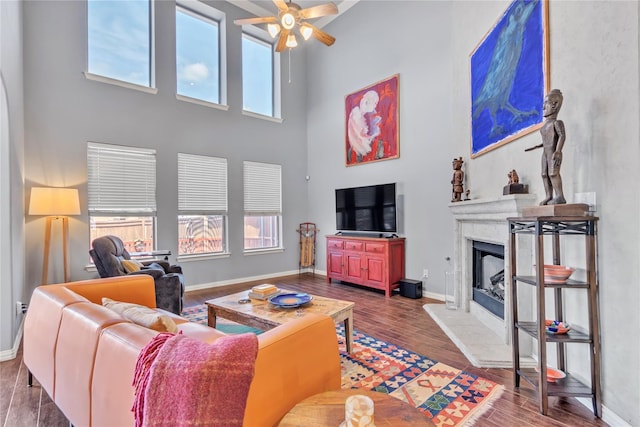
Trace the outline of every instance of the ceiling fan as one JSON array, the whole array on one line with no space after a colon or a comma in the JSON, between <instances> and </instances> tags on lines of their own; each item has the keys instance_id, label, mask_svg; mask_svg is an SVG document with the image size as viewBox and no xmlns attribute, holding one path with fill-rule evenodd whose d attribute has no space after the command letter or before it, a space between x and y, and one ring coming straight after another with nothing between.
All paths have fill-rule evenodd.
<instances>
[{"instance_id":1,"label":"ceiling fan","mask_svg":"<svg viewBox=\"0 0 640 427\"><path fill-rule=\"evenodd\" d=\"M303 9L297 4L290 1L288 3L283 0L273 0L279 11L277 16L272 16L252 18L238 19L233 22L237 25L244 25L267 24L267 28L270 35L274 38L279 34L279 38L276 47L276 52L281 52L287 47L292 48L298 45L294 32L295 28L306 41L312 37L330 47L335 41L335 38L306 21L306 20L339 13L338 8L333 2L323 4Z\"/></svg>"}]
</instances>

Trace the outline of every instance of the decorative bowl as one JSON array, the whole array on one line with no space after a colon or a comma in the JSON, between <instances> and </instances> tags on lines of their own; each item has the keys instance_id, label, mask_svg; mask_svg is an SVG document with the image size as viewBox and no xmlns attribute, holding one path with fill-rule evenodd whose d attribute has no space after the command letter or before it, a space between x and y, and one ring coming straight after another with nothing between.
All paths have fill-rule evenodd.
<instances>
[{"instance_id":1,"label":"decorative bowl","mask_svg":"<svg viewBox=\"0 0 640 427\"><path fill-rule=\"evenodd\" d=\"M566 282L568 278L572 275L575 270L574 268L564 266L556 265L544 265L544 277L546 282L551 282L562 283Z\"/></svg>"},{"instance_id":2,"label":"decorative bowl","mask_svg":"<svg viewBox=\"0 0 640 427\"><path fill-rule=\"evenodd\" d=\"M553 383L566 377L566 373L558 369L550 367L547 367L547 382ZM536 366L536 371L539 372L539 370Z\"/></svg>"},{"instance_id":3,"label":"decorative bowl","mask_svg":"<svg viewBox=\"0 0 640 427\"><path fill-rule=\"evenodd\" d=\"M284 308L295 308L307 303L311 301L314 298L310 295L305 293L284 293L271 297L269 300L270 303L276 306Z\"/></svg>"},{"instance_id":4,"label":"decorative bowl","mask_svg":"<svg viewBox=\"0 0 640 427\"><path fill-rule=\"evenodd\" d=\"M571 328L568 323L555 320L545 320L546 332L552 334L566 334Z\"/></svg>"}]
</instances>

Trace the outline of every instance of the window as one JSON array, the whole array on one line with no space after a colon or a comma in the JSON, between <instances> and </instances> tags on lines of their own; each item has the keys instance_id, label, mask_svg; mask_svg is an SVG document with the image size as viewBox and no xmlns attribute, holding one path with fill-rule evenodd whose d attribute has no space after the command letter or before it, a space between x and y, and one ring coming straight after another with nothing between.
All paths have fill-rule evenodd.
<instances>
[{"instance_id":1,"label":"window","mask_svg":"<svg viewBox=\"0 0 640 427\"><path fill-rule=\"evenodd\" d=\"M280 117L279 100L279 67L274 66L274 59L273 46L259 38L244 32L242 38L242 74L243 96L243 110L265 116Z\"/></svg>"},{"instance_id":2,"label":"window","mask_svg":"<svg viewBox=\"0 0 640 427\"><path fill-rule=\"evenodd\" d=\"M88 142L87 152L88 188L88 205L90 220L90 237L91 241L98 237L110 234L120 237L129 253L156 250L155 233L156 199L156 150Z\"/></svg>"},{"instance_id":3,"label":"window","mask_svg":"<svg viewBox=\"0 0 640 427\"><path fill-rule=\"evenodd\" d=\"M178 197L179 255L196 255L222 253L227 253L227 160L222 158L178 153Z\"/></svg>"},{"instance_id":4,"label":"window","mask_svg":"<svg viewBox=\"0 0 640 427\"><path fill-rule=\"evenodd\" d=\"M177 94L191 98L217 104L221 104L221 62L220 23L218 18L224 15L214 9L199 2L192 2L180 1L176 7L176 59L177 81Z\"/></svg>"},{"instance_id":5,"label":"window","mask_svg":"<svg viewBox=\"0 0 640 427\"><path fill-rule=\"evenodd\" d=\"M88 58L87 71L91 74L97 75L141 86L150 87L154 85L152 69L152 4L150 0L109 1L100 0L88 0Z\"/></svg>"},{"instance_id":6,"label":"window","mask_svg":"<svg viewBox=\"0 0 640 427\"><path fill-rule=\"evenodd\" d=\"M244 161L244 251L276 249L281 249L281 222L282 214L281 191L281 165Z\"/></svg>"}]
</instances>

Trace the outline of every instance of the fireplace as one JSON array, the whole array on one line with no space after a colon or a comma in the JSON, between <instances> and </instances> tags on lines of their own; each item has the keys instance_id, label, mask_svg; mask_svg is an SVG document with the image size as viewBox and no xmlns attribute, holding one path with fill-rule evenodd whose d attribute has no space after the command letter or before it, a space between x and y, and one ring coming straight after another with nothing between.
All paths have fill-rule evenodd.
<instances>
[{"instance_id":1,"label":"fireplace","mask_svg":"<svg viewBox=\"0 0 640 427\"><path fill-rule=\"evenodd\" d=\"M473 264L472 268L473 272L472 300L499 318L504 319L505 285L505 275L504 246L492 243L472 240L473 258Z\"/></svg>"},{"instance_id":2,"label":"fireplace","mask_svg":"<svg viewBox=\"0 0 640 427\"><path fill-rule=\"evenodd\" d=\"M522 207L535 205L535 195L523 194L513 194L494 199L480 199L448 204L454 219L454 240L453 267L456 272L453 285L459 297L456 310L448 310L445 304L425 304L425 309L475 367L513 367L511 346L510 307L511 295L509 258L511 251L507 218L521 215ZM520 318L532 318L535 313L535 286L518 288L519 312ZM517 269L519 273L531 268L533 254L530 236L516 236L518 250ZM522 333L520 339L521 356L532 354L534 340ZM536 367L536 361L530 357L521 357L520 367ZM492 309L485 306L494 305L499 308ZM491 301L486 304L478 299Z\"/></svg>"},{"instance_id":3,"label":"fireplace","mask_svg":"<svg viewBox=\"0 0 640 427\"><path fill-rule=\"evenodd\" d=\"M454 234L454 266L460 273L456 279L461 298L459 305L463 311L470 313L477 320L502 337L504 343L509 344L511 340L510 317L510 303L510 273L508 261L510 253L509 246L509 232L506 218L519 216L523 207L535 205L535 196L528 194L515 194L489 200L481 199L449 204L455 221ZM531 261L527 261L527 256L532 257L531 246L524 241L519 247L524 251L518 261L521 265L519 269L530 268ZM475 283L479 280L474 276L474 264L484 266L481 279L490 282L477 288ZM528 313L532 308L526 306L529 295L523 295L523 310ZM481 248L474 254L474 244ZM505 278L500 284L500 271ZM493 308L488 307L482 302L488 302ZM495 284L491 284L491 277L493 277ZM519 236L518 241L523 238ZM481 262L475 258L480 258Z\"/></svg>"}]
</instances>

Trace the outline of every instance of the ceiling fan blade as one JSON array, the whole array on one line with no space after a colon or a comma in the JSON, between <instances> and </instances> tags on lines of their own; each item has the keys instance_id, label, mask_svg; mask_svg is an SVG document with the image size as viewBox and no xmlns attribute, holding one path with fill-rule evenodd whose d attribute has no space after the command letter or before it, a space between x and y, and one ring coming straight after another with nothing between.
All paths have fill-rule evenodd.
<instances>
[{"instance_id":1,"label":"ceiling fan blade","mask_svg":"<svg viewBox=\"0 0 640 427\"><path fill-rule=\"evenodd\" d=\"M280 32L280 37L276 46L276 52L281 52L286 49L286 44L289 33L290 35L290 30L284 29Z\"/></svg>"},{"instance_id":2,"label":"ceiling fan blade","mask_svg":"<svg viewBox=\"0 0 640 427\"><path fill-rule=\"evenodd\" d=\"M338 8L334 3L330 2L330 3L323 4L303 9L299 11L299 17L303 19L310 19L330 15L338 14Z\"/></svg>"},{"instance_id":3,"label":"ceiling fan blade","mask_svg":"<svg viewBox=\"0 0 640 427\"><path fill-rule=\"evenodd\" d=\"M309 26L313 29L311 36L328 46L330 46L334 43L336 39L332 36L316 27L308 23L304 23Z\"/></svg>"},{"instance_id":4,"label":"ceiling fan blade","mask_svg":"<svg viewBox=\"0 0 640 427\"><path fill-rule=\"evenodd\" d=\"M234 24L237 25L250 25L267 23L277 23L278 21L277 17L273 16L269 16L271 17L262 17L250 18L238 19L234 20Z\"/></svg>"},{"instance_id":5,"label":"ceiling fan blade","mask_svg":"<svg viewBox=\"0 0 640 427\"><path fill-rule=\"evenodd\" d=\"M288 7L287 3L283 0L273 0L273 2L277 7L280 11L285 11L289 8Z\"/></svg>"}]
</instances>

